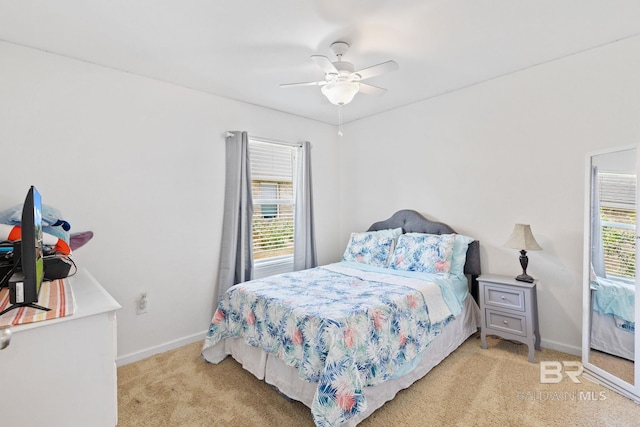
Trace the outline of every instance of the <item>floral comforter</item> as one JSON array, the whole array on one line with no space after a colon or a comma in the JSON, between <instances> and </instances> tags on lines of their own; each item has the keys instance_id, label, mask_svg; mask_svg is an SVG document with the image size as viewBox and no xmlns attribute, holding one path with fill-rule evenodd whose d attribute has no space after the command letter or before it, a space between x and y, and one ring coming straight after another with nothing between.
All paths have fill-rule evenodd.
<instances>
[{"instance_id":1,"label":"floral comforter","mask_svg":"<svg viewBox=\"0 0 640 427\"><path fill-rule=\"evenodd\" d=\"M368 273L333 265L237 284L228 291L216 310L205 341L204 350L229 337L241 337L246 342L278 357L288 365L298 369L300 378L318 384L311 410L316 426L337 426L367 408L362 388L380 383L391 377L401 366L417 357L429 344L453 316L438 316L438 323L432 323L425 300L426 290L397 284L398 277L377 274L374 281L363 279ZM435 283L423 284L433 294Z\"/></svg>"}]
</instances>

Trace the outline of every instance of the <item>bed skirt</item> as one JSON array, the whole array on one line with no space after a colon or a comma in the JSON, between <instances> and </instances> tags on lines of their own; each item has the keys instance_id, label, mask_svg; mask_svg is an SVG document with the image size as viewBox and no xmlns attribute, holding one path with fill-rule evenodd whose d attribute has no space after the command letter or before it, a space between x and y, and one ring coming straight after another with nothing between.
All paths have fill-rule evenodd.
<instances>
[{"instance_id":1,"label":"bed skirt","mask_svg":"<svg viewBox=\"0 0 640 427\"><path fill-rule=\"evenodd\" d=\"M616 326L615 320L611 316L603 315L592 309L591 330L591 348L600 351L633 361L635 352L634 345L634 333Z\"/></svg>"},{"instance_id":2,"label":"bed skirt","mask_svg":"<svg viewBox=\"0 0 640 427\"><path fill-rule=\"evenodd\" d=\"M441 333L431 342L418 366L410 372L401 377L388 380L383 383L363 389L368 407L364 411L348 421L344 426L354 426L370 415L387 401L392 400L399 391L407 388L416 381L424 376L458 347L470 336L477 331L480 321L480 311L474 299L469 297L464 301L462 313L448 324ZM257 348L248 345L241 338L229 338L203 351L202 356L211 363L218 363L230 354L244 369L250 372L259 379L274 386L289 398L300 401L310 408L317 388L317 383L310 383L299 378L297 369L286 365L279 359Z\"/></svg>"}]
</instances>

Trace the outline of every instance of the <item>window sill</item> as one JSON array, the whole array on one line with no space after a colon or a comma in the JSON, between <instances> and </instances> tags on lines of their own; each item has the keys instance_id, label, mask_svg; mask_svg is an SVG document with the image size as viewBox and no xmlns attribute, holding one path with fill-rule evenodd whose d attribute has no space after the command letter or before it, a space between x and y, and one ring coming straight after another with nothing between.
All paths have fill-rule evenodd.
<instances>
[{"instance_id":1,"label":"window sill","mask_svg":"<svg viewBox=\"0 0 640 427\"><path fill-rule=\"evenodd\" d=\"M258 279L274 275L293 271L293 254L284 256L262 259L254 262L254 278Z\"/></svg>"}]
</instances>

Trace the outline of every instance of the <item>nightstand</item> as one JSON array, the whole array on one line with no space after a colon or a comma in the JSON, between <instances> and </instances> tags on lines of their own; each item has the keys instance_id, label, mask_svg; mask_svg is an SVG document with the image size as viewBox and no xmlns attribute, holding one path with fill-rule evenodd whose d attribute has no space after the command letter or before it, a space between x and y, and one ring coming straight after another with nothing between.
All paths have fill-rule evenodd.
<instances>
[{"instance_id":1,"label":"nightstand","mask_svg":"<svg viewBox=\"0 0 640 427\"><path fill-rule=\"evenodd\" d=\"M486 335L495 335L508 339L518 341L528 345L529 349L528 358L529 362L534 363L534 349L540 350L540 338L538 322L536 287L538 280L531 283L516 281L515 278L495 275L482 275L478 277L479 291L479 297L482 321L481 326L481 334L482 348L487 349Z\"/></svg>"}]
</instances>

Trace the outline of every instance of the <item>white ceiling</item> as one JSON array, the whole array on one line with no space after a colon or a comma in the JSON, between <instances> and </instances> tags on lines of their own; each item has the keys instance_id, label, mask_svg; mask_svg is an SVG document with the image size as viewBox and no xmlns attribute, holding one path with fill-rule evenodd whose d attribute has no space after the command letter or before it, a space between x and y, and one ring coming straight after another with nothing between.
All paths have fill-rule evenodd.
<instances>
[{"instance_id":1,"label":"white ceiling","mask_svg":"<svg viewBox=\"0 0 640 427\"><path fill-rule=\"evenodd\" d=\"M280 89L281 83L321 80L324 74L309 57L315 53L333 58L328 46L336 40L349 42L352 46L344 58L360 69L391 59L399 63L399 70L366 81L389 90L381 98L360 94L343 109L343 120L347 122L449 92L638 34L640 30L640 2L633 0L257 0L123 0L98 1L76 0L0 0L0 39L105 66L333 124L337 123L337 108L322 97L319 86Z\"/></svg>"}]
</instances>

